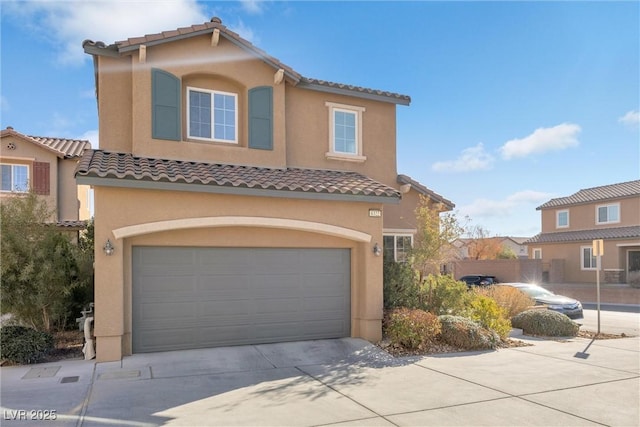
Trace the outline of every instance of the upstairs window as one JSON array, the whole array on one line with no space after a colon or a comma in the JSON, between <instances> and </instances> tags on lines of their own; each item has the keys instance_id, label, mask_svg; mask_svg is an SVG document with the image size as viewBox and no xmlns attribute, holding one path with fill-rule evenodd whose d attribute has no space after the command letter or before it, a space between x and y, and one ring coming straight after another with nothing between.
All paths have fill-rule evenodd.
<instances>
[{"instance_id":1,"label":"upstairs window","mask_svg":"<svg viewBox=\"0 0 640 427\"><path fill-rule=\"evenodd\" d=\"M29 169L27 165L1 164L1 191L6 192L18 192L23 193L29 190L28 184L29 178Z\"/></svg>"},{"instance_id":2,"label":"upstairs window","mask_svg":"<svg viewBox=\"0 0 640 427\"><path fill-rule=\"evenodd\" d=\"M557 211L556 216L557 221L556 222L556 228L565 228L569 227L569 211L567 210L563 210L561 211Z\"/></svg>"},{"instance_id":3,"label":"upstairs window","mask_svg":"<svg viewBox=\"0 0 640 427\"><path fill-rule=\"evenodd\" d=\"M237 106L238 100L237 94L193 88L187 88L188 110L188 115L187 119L188 127L188 137L190 138L223 142L237 143L237 114L238 110Z\"/></svg>"},{"instance_id":4,"label":"upstairs window","mask_svg":"<svg viewBox=\"0 0 640 427\"><path fill-rule=\"evenodd\" d=\"M533 251L533 259L542 259L542 249L540 248L534 248Z\"/></svg>"},{"instance_id":5,"label":"upstairs window","mask_svg":"<svg viewBox=\"0 0 640 427\"><path fill-rule=\"evenodd\" d=\"M362 107L350 106L328 102L325 104L329 109L329 130L330 134L329 149L326 155L327 158L356 161L363 161L367 159L362 154L362 114L366 109Z\"/></svg>"},{"instance_id":6,"label":"upstairs window","mask_svg":"<svg viewBox=\"0 0 640 427\"><path fill-rule=\"evenodd\" d=\"M596 206L596 224L601 224L616 223L620 222L620 206L619 202L614 204Z\"/></svg>"}]
</instances>

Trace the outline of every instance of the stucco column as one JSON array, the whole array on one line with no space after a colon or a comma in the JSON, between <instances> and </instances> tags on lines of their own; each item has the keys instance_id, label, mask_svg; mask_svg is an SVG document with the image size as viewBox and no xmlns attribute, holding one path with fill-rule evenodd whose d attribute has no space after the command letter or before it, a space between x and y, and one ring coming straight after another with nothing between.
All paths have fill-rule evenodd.
<instances>
[{"instance_id":1,"label":"stucco column","mask_svg":"<svg viewBox=\"0 0 640 427\"><path fill-rule=\"evenodd\" d=\"M382 255L376 256L373 251L373 248L376 243L382 248L382 241L377 241L375 237L370 243L359 243L356 256L357 260L357 270L355 279L356 290L355 294L356 300L356 311L354 314L354 325L353 336L362 338L372 342L380 341L382 337L383 280L383 272Z\"/></svg>"},{"instance_id":2,"label":"stucco column","mask_svg":"<svg viewBox=\"0 0 640 427\"><path fill-rule=\"evenodd\" d=\"M96 337L96 355L97 361L113 361L122 359L122 339L124 328L124 300L123 269L124 249L121 241L116 241L108 225L109 207L101 205L100 189L96 187L94 197L96 210L95 225L95 299L94 333ZM106 255L103 248L108 238L115 248L113 255Z\"/></svg>"}]
</instances>

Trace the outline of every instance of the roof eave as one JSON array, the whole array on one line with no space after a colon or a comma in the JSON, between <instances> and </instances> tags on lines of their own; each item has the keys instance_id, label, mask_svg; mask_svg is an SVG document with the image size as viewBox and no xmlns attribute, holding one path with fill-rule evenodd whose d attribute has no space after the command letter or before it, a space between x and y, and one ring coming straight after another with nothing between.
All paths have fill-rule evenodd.
<instances>
[{"instance_id":1,"label":"roof eave","mask_svg":"<svg viewBox=\"0 0 640 427\"><path fill-rule=\"evenodd\" d=\"M362 92L357 90L335 87L328 86L315 83L300 81L296 87L312 90L328 93L361 98L371 100L397 104L402 105L410 105L411 99L404 97L403 98L366 92Z\"/></svg>"},{"instance_id":2,"label":"roof eave","mask_svg":"<svg viewBox=\"0 0 640 427\"><path fill-rule=\"evenodd\" d=\"M124 179L81 174L76 171L76 180L78 184L97 186L125 188L194 192L202 193L239 195L250 196L316 200L345 201L390 204L399 204L401 196L375 195L363 195L348 193L334 193L299 191L238 187L195 183L187 183L131 179Z\"/></svg>"}]
</instances>

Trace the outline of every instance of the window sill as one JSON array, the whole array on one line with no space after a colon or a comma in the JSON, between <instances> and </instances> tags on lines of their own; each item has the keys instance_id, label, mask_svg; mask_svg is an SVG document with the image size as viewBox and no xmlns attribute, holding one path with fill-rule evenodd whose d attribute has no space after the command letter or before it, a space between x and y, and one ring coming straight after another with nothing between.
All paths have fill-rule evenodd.
<instances>
[{"instance_id":1,"label":"window sill","mask_svg":"<svg viewBox=\"0 0 640 427\"><path fill-rule=\"evenodd\" d=\"M366 156L353 155L330 152L325 153L325 157L330 160L335 160L353 162L362 163L367 160Z\"/></svg>"}]
</instances>

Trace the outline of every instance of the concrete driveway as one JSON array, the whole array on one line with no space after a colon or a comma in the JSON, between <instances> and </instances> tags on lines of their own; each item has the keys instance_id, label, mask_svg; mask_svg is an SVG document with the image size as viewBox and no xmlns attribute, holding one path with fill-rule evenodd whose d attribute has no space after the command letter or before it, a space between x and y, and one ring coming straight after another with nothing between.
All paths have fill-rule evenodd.
<instances>
[{"instance_id":1,"label":"concrete driveway","mask_svg":"<svg viewBox=\"0 0 640 427\"><path fill-rule=\"evenodd\" d=\"M522 425L543 426L608 425L638 425L640 421L640 342L638 338L592 341L579 338L555 341L524 338L531 346L490 351L395 359L364 340L344 339L221 348L136 355L111 363L72 361L26 366L1 368L2 425L128 426L270 425L279 426L345 425L353 426L430 425ZM57 418L53 422L36 420L48 416Z\"/></svg>"}]
</instances>

